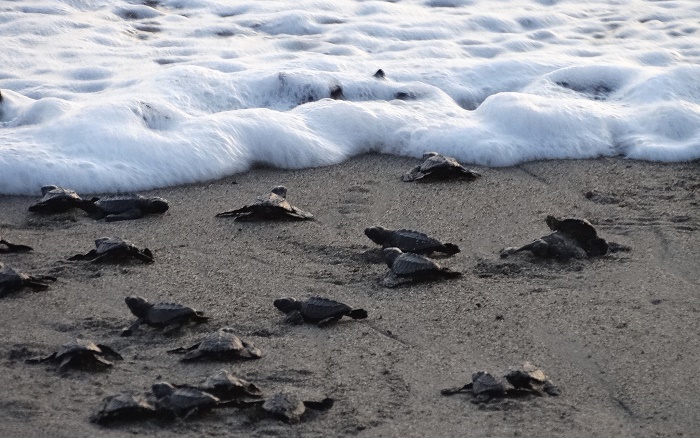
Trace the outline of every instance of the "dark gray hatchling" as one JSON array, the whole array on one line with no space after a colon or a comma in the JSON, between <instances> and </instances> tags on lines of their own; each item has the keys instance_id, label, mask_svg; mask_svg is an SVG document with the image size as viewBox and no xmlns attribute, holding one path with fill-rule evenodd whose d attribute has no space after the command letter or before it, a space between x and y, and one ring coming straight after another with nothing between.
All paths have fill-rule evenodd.
<instances>
[{"instance_id":1,"label":"dark gray hatchling","mask_svg":"<svg viewBox=\"0 0 700 438\"><path fill-rule=\"evenodd\" d=\"M609 246L606 240L599 237L596 230L587 219L571 218L560 219L548 214L545 220L550 229L556 232L560 232L576 240L578 244L586 253L588 257L604 255L608 252Z\"/></svg>"},{"instance_id":2,"label":"dark gray hatchling","mask_svg":"<svg viewBox=\"0 0 700 438\"><path fill-rule=\"evenodd\" d=\"M529 362L525 362L521 367L513 367L506 373L504 377L512 386L515 391L523 391L538 394L542 392L552 396L556 396L560 395L560 390L554 384L545 374L542 370L536 367Z\"/></svg>"},{"instance_id":3,"label":"dark gray hatchling","mask_svg":"<svg viewBox=\"0 0 700 438\"><path fill-rule=\"evenodd\" d=\"M239 401L243 403L251 402L262 399L263 395L262 390L255 384L236 376L228 370L220 370L214 374L210 375L200 384L195 387L198 389L207 392L213 395L223 401Z\"/></svg>"},{"instance_id":4,"label":"dark gray hatchling","mask_svg":"<svg viewBox=\"0 0 700 438\"><path fill-rule=\"evenodd\" d=\"M354 309L347 305L330 299L319 297L311 297L302 301L298 301L293 298L283 298L274 300L274 306L279 310L287 315L286 322L295 323L303 323L303 322L315 324L320 327L323 327L339 320L344 316L347 316L354 319L365 319L368 315L364 309Z\"/></svg>"},{"instance_id":5,"label":"dark gray hatchling","mask_svg":"<svg viewBox=\"0 0 700 438\"><path fill-rule=\"evenodd\" d=\"M74 208L90 208L92 201L88 200L83 200L75 191L57 186L52 185L41 187L42 198L36 203L29 207L30 212L45 214L63 213Z\"/></svg>"},{"instance_id":6,"label":"dark gray hatchling","mask_svg":"<svg viewBox=\"0 0 700 438\"><path fill-rule=\"evenodd\" d=\"M32 247L25 245L11 243L8 241L0 237L0 253L22 253L34 251Z\"/></svg>"},{"instance_id":7,"label":"dark gray hatchling","mask_svg":"<svg viewBox=\"0 0 700 438\"><path fill-rule=\"evenodd\" d=\"M291 424L299 423L306 412L307 408L321 411L330 409L334 405L334 400L330 398L326 398L320 401L304 401L296 395L287 391L283 391L274 394L267 399L262 406L262 409L265 414L281 420Z\"/></svg>"},{"instance_id":8,"label":"dark gray hatchling","mask_svg":"<svg viewBox=\"0 0 700 438\"><path fill-rule=\"evenodd\" d=\"M75 341L62 345L57 351L46 357L34 359L29 359L27 363L39 363L48 362L57 363L59 371L63 371L69 368L75 368L87 370L103 370L112 367L112 360L123 360L122 356L110 347L102 344L97 344L92 341L83 339L76 339Z\"/></svg>"},{"instance_id":9,"label":"dark gray hatchling","mask_svg":"<svg viewBox=\"0 0 700 438\"><path fill-rule=\"evenodd\" d=\"M406 229L390 230L380 226L366 228L364 231L367 237L377 244L382 245L383 248L396 247L405 252L409 252L417 254L430 254L434 252L439 252L452 255L460 252L459 246L451 243L444 243L421 232Z\"/></svg>"},{"instance_id":10,"label":"dark gray hatchling","mask_svg":"<svg viewBox=\"0 0 700 438\"><path fill-rule=\"evenodd\" d=\"M161 214L165 212L169 209L169 204L165 199L158 197L146 197L136 194L123 194L94 199L92 204L82 207L95 219L103 219L108 222L138 219L148 214Z\"/></svg>"},{"instance_id":11,"label":"dark gray hatchling","mask_svg":"<svg viewBox=\"0 0 700 438\"><path fill-rule=\"evenodd\" d=\"M98 411L90 417L90 421L97 424L104 425L120 421L135 421L147 419L155 416L156 412L156 407L144 397L127 393L121 393L104 398Z\"/></svg>"},{"instance_id":12,"label":"dark gray hatchling","mask_svg":"<svg viewBox=\"0 0 700 438\"><path fill-rule=\"evenodd\" d=\"M121 263L133 260L138 260L147 263L153 263L154 260L152 252L147 248L142 250L127 241L117 237L113 238L104 237L95 240L95 244L96 248L85 254L78 254L69 258L72 261L89 261L93 263Z\"/></svg>"},{"instance_id":13,"label":"dark gray hatchling","mask_svg":"<svg viewBox=\"0 0 700 438\"><path fill-rule=\"evenodd\" d=\"M45 290L50 286L45 282L50 281L56 281L56 277L45 275L38 275L34 276L23 273L13 268L0 263L0 298L7 295L11 292L17 290L27 287L37 290Z\"/></svg>"},{"instance_id":14,"label":"dark gray hatchling","mask_svg":"<svg viewBox=\"0 0 700 438\"><path fill-rule=\"evenodd\" d=\"M470 181L478 178L482 175L474 171L468 169L463 166L455 159L451 157L444 156L436 152L427 152L422 156L423 161L420 165L416 166L407 173L403 175L402 180L406 182L457 179L462 179Z\"/></svg>"},{"instance_id":15,"label":"dark gray hatchling","mask_svg":"<svg viewBox=\"0 0 700 438\"><path fill-rule=\"evenodd\" d=\"M166 333L171 332L190 322L199 323L207 322L209 318L203 315L203 313L192 308L175 303L150 303L144 298L137 296L130 296L124 299L131 312L138 318L129 328L122 331L122 336L130 336L135 328L142 324L145 324L153 327L164 328Z\"/></svg>"},{"instance_id":16,"label":"dark gray hatchling","mask_svg":"<svg viewBox=\"0 0 700 438\"><path fill-rule=\"evenodd\" d=\"M219 405L220 401L218 398L207 392L195 388L189 387L179 388L167 382L157 382L152 387L152 391L156 399L156 408L159 413L172 417L186 418L207 412Z\"/></svg>"},{"instance_id":17,"label":"dark gray hatchling","mask_svg":"<svg viewBox=\"0 0 700 438\"><path fill-rule=\"evenodd\" d=\"M217 214L216 217L233 217L238 221L273 220L314 220L313 215L309 213L291 205L286 199L287 193L287 188L283 186L275 186L268 195L259 197L251 204L238 209Z\"/></svg>"},{"instance_id":18,"label":"dark gray hatchling","mask_svg":"<svg viewBox=\"0 0 700 438\"><path fill-rule=\"evenodd\" d=\"M383 249L385 260L390 270L382 280L382 284L387 287L393 287L410 282L428 281L461 277L462 274L440 266L440 265L424 256L418 254L402 252L399 248L392 247Z\"/></svg>"},{"instance_id":19,"label":"dark gray hatchling","mask_svg":"<svg viewBox=\"0 0 700 438\"><path fill-rule=\"evenodd\" d=\"M587 258L586 251L580 247L576 240L565 234L557 231L544 236L520 247L510 247L503 249L500 253L501 258L506 258L511 255L524 251L528 251L537 257L542 258L549 258L561 260L580 259Z\"/></svg>"},{"instance_id":20,"label":"dark gray hatchling","mask_svg":"<svg viewBox=\"0 0 700 438\"><path fill-rule=\"evenodd\" d=\"M208 359L226 361L241 359L257 359L262 357L262 352L250 342L242 340L235 335L235 330L227 326L207 335L198 342L189 347L181 347L167 351L173 353L186 353L181 361L194 361L204 359Z\"/></svg>"}]
</instances>

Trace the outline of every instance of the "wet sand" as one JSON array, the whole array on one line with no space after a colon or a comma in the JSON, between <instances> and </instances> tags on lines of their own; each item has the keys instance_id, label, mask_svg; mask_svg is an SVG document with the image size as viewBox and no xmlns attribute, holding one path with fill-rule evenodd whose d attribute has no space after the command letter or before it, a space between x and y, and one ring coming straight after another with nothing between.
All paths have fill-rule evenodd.
<instances>
[{"instance_id":1,"label":"wet sand","mask_svg":"<svg viewBox=\"0 0 700 438\"><path fill-rule=\"evenodd\" d=\"M0 300L0 437L222 436L521 437L546 436L589 437L694 436L700 428L700 384L697 378L700 360L700 205L700 163L662 164L613 159L537 162L504 169L477 168L484 177L471 183L406 184L399 179L417 160L368 154L337 166L295 171L260 169L211 183L152 191L172 203L164 216L119 223L95 222L79 212L41 218L26 211L38 197L0 197L0 235L12 242L32 245L34 253L0 255L0 261L30 273L55 275L59 279L45 292L22 290ZM334 397L336 406L295 426L256 417L244 410L223 409L195 419L166 423L153 420L102 428L87 421L104 396L125 390L144 392L158 379L193 384L222 367L256 383L267 393L286 388L308 397ZM461 247L462 252L438 262L465 275L460 279L388 289L377 283L387 266L371 261L375 245L362 234L365 226L418 229ZM526 254L502 260L497 254L503 247L524 244L548 232L544 219L549 214L589 218L604 238L632 247L631 252L567 263L537 261ZM478 369L500 373L525 361L540 366L561 389L560 397L528 397L476 406L467 395L441 396L440 389L466 384ZM211 321L167 336L146 326L127 339L118 334L135 319L123 302L128 294L191 305L211 316ZM183 363L165 350L194 343L202 335L223 326L231 326L266 353L260 361ZM78 336L114 346L126 358L104 373L72 371L59 375L54 366L25 364L25 359L47 353ZM286 325L271 301L284 296L303 298L313 295L330 297L369 311L368 320L345 320L328 328ZM279 183L288 186L290 203L317 215L316 222L242 223L213 215L244 205ZM154 252L153 265L98 266L67 261L68 256L89 251L95 238L118 235Z\"/></svg>"}]
</instances>

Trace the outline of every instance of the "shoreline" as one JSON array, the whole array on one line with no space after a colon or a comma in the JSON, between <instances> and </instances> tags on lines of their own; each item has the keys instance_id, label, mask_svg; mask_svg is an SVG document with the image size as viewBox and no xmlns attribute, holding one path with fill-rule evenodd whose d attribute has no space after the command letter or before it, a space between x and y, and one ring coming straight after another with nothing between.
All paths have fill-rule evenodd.
<instances>
[{"instance_id":1,"label":"shoreline","mask_svg":"<svg viewBox=\"0 0 700 438\"><path fill-rule=\"evenodd\" d=\"M700 333L699 296L700 162L662 163L610 158L532 162L505 168L473 167L484 176L476 181L421 184L400 182L400 176L419 160L371 153L332 166L299 170L260 168L216 181L141 192L168 198L171 208L164 216L116 223L95 222L80 213L38 218L25 211L38 197L0 196L0 237L36 248L32 254L0 255L0 261L30 273L49 273L59 278L46 292L21 291L1 299L0 328L6 335L0 347L0 368L5 378L0 436L88 436L122 436L133 431L150 435L309 436L608 436L613 429L618 436L691 436L700 424L700 387L693 374L700 356L700 343L685 333ZM194 383L222 367L257 384L268 394L284 387L306 394L334 397L334 408L296 426L272 420L252 420L236 410L221 410L195 420L163 426L150 421L100 429L87 421L103 397L127 389L145 392L158 377L178 383ZM386 266L369 262L363 254L375 247L363 234L365 226L416 229L460 246L462 252L438 262L464 274L461 279L386 289L377 283ZM603 237L631 247L633 251L572 263L533 263L528 257L500 260L497 252L505 246L521 245L549 232L543 220L548 214L589 218ZM526 399L481 408L462 396L442 397L439 390L468 383L471 373L483 369L499 373L528 361L542 368L561 390L561 396ZM130 338L121 338L118 331L135 320L122 301L129 294L190 305L212 317L211 323L187 328L170 338L146 327ZM87 337L113 346L126 358L107 373L68 372L63 378L50 366L24 364L24 359L44 353L76 337ZM187 344L226 324L266 353L262 359L250 362L181 364L164 350ZM369 311L368 320L344 322L325 328L287 326L271 301L286 296L305 298L311 295L326 296ZM287 186L289 202L316 215L315 222L241 223L213 215L246 204L279 183ZM92 267L65 261L69 256L91 249L94 238L117 235L154 251L155 264Z\"/></svg>"}]
</instances>

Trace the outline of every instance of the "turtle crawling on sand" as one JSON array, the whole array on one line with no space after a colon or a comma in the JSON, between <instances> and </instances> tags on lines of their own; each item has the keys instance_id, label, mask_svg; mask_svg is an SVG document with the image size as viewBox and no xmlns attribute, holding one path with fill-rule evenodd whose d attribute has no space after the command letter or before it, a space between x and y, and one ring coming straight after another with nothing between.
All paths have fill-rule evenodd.
<instances>
[{"instance_id":1,"label":"turtle crawling on sand","mask_svg":"<svg viewBox=\"0 0 700 438\"><path fill-rule=\"evenodd\" d=\"M330 398L325 398L320 401L303 401L296 395L290 392L283 391L274 394L267 399L262 406L263 412L270 416L274 417L291 424L299 423L305 413L307 408L321 411L331 409L335 401Z\"/></svg>"},{"instance_id":2,"label":"turtle crawling on sand","mask_svg":"<svg viewBox=\"0 0 700 438\"><path fill-rule=\"evenodd\" d=\"M207 335L198 342L189 347L181 347L167 351L170 353L187 353L182 359L182 361L193 361L207 358L222 361L241 359L257 359L262 357L262 352L251 343L240 339L234 333L234 329L229 327L225 327Z\"/></svg>"},{"instance_id":3,"label":"turtle crawling on sand","mask_svg":"<svg viewBox=\"0 0 700 438\"><path fill-rule=\"evenodd\" d=\"M95 240L95 244L96 248L85 254L80 254L70 257L69 260L74 261L86 260L95 263L119 263L134 260L139 260L145 263L153 263L153 253L147 248L142 250L127 241L117 237L113 238L104 237Z\"/></svg>"},{"instance_id":4,"label":"turtle crawling on sand","mask_svg":"<svg viewBox=\"0 0 700 438\"><path fill-rule=\"evenodd\" d=\"M91 416L90 421L94 423L103 425L112 423L118 421L132 421L146 419L155 416L156 412L156 407L144 397L134 395L130 393L122 393L109 396L103 399L100 409L95 414Z\"/></svg>"},{"instance_id":5,"label":"turtle crawling on sand","mask_svg":"<svg viewBox=\"0 0 700 438\"><path fill-rule=\"evenodd\" d=\"M146 197L136 194L125 194L93 199L92 204L83 204L82 208L88 212L95 219L103 219L108 222L138 219L147 214L161 214L165 212L169 209L169 204L165 199L158 197Z\"/></svg>"},{"instance_id":6,"label":"turtle crawling on sand","mask_svg":"<svg viewBox=\"0 0 700 438\"><path fill-rule=\"evenodd\" d=\"M200 384L195 387L198 389L209 393L224 401L230 401L235 400L244 403L251 401L260 400L263 396L261 389L255 384L236 376L229 371L225 370L221 370L216 373L209 376Z\"/></svg>"},{"instance_id":7,"label":"turtle crawling on sand","mask_svg":"<svg viewBox=\"0 0 700 438\"><path fill-rule=\"evenodd\" d=\"M11 243L4 239L0 237L0 253L20 253L29 252L33 251L33 248L29 246L19 244L15 244Z\"/></svg>"},{"instance_id":8,"label":"turtle crawling on sand","mask_svg":"<svg viewBox=\"0 0 700 438\"><path fill-rule=\"evenodd\" d=\"M122 356L110 347L102 344L97 344L92 341L83 339L77 339L74 341L63 345L55 352L50 355L43 358L34 359L30 359L26 362L33 363L53 362L59 365L58 370L62 371L70 367L91 370L102 370L110 367L114 364L108 359L117 360L123 360Z\"/></svg>"},{"instance_id":9,"label":"turtle crawling on sand","mask_svg":"<svg viewBox=\"0 0 700 438\"><path fill-rule=\"evenodd\" d=\"M385 260L390 270L382 280L382 284L387 287L394 287L404 283L436 280L460 277L461 273L442 267L437 263L422 255L411 253L404 253L399 248L393 247L383 249Z\"/></svg>"},{"instance_id":10,"label":"turtle crawling on sand","mask_svg":"<svg viewBox=\"0 0 700 438\"><path fill-rule=\"evenodd\" d=\"M62 213L75 208L91 208L92 204L92 200L84 200L73 190L53 185L41 187L42 198L36 203L29 207L29 212L48 214Z\"/></svg>"},{"instance_id":11,"label":"turtle crawling on sand","mask_svg":"<svg viewBox=\"0 0 700 438\"><path fill-rule=\"evenodd\" d=\"M181 327L191 321L197 323L207 322L209 318L205 316L201 312L189 307L174 303L150 303L144 298L137 296L130 296L125 299L125 302L131 311L138 319L128 328L122 331L122 336L130 336L135 328L142 324L146 324L155 327L164 327L166 332L170 332Z\"/></svg>"},{"instance_id":12,"label":"turtle crawling on sand","mask_svg":"<svg viewBox=\"0 0 700 438\"><path fill-rule=\"evenodd\" d=\"M419 181L462 179L469 181L475 180L481 176L479 173L468 169L463 166L454 158L444 156L436 152L425 152L422 158L423 162L402 176L402 180L406 182Z\"/></svg>"},{"instance_id":13,"label":"turtle crawling on sand","mask_svg":"<svg viewBox=\"0 0 700 438\"><path fill-rule=\"evenodd\" d=\"M451 395L459 393L469 393L474 396L474 403L481 403L488 402L493 399L512 398L524 395L533 395L540 396L544 393L553 396L561 395L559 389L548 379L544 372L526 361L523 366L510 369L503 377L496 377L485 371L479 371L473 374L471 382L461 387L442 389L441 395Z\"/></svg>"},{"instance_id":14,"label":"turtle crawling on sand","mask_svg":"<svg viewBox=\"0 0 700 438\"><path fill-rule=\"evenodd\" d=\"M275 186L268 195L259 197L251 204L238 209L217 214L216 217L233 217L238 221L273 220L314 220L313 215L309 213L291 205L286 199L287 192L287 188L283 186Z\"/></svg>"},{"instance_id":15,"label":"turtle crawling on sand","mask_svg":"<svg viewBox=\"0 0 700 438\"><path fill-rule=\"evenodd\" d=\"M365 319L368 315L364 309L354 309L347 305L330 299L319 297L311 297L303 301L298 301L293 298L282 298L274 301L274 306L279 310L287 315L286 321L293 323L301 323L303 322L315 324L320 327L323 327L339 320L344 316L347 316L354 319Z\"/></svg>"},{"instance_id":16,"label":"turtle crawling on sand","mask_svg":"<svg viewBox=\"0 0 700 438\"><path fill-rule=\"evenodd\" d=\"M46 290L49 286L45 281L56 281L56 277L45 275L30 276L15 269L0 263L0 297L3 297L15 290L18 290L24 287L29 287L35 290Z\"/></svg>"},{"instance_id":17,"label":"turtle crawling on sand","mask_svg":"<svg viewBox=\"0 0 700 438\"><path fill-rule=\"evenodd\" d=\"M369 239L385 248L392 247L396 247L405 252L409 252L417 254L430 254L434 252L439 252L452 255L460 252L459 246L449 243L444 243L421 232L406 229L390 230L380 226L366 228L364 232Z\"/></svg>"},{"instance_id":18,"label":"turtle crawling on sand","mask_svg":"<svg viewBox=\"0 0 700 438\"><path fill-rule=\"evenodd\" d=\"M559 219L550 215L546 219L546 223L553 232L521 247L509 247L502 250L500 256L504 258L522 251L530 251L536 256L542 258L552 258L561 260L578 259L604 255L610 252L629 251L629 247L605 240L599 237L593 225L588 220L575 218Z\"/></svg>"}]
</instances>

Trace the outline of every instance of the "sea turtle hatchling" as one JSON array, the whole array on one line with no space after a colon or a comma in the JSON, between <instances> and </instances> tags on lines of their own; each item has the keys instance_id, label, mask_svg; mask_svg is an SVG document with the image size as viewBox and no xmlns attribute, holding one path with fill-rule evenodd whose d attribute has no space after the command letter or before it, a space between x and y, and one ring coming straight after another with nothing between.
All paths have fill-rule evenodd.
<instances>
[{"instance_id":1,"label":"sea turtle hatchling","mask_svg":"<svg viewBox=\"0 0 700 438\"><path fill-rule=\"evenodd\" d=\"M234 334L235 330L229 327L223 327L214 332L208 334L198 342L189 347L181 347L174 349L168 350L169 353L187 353L181 360L183 361L193 361L207 358L209 359L226 361L240 359L257 359L262 357L262 352L250 342L242 340Z\"/></svg>"},{"instance_id":2,"label":"sea turtle hatchling","mask_svg":"<svg viewBox=\"0 0 700 438\"><path fill-rule=\"evenodd\" d=\"M391 247L383 249L385 260L389 268L389 271L382 280L382 284L387 287L394 287L409 282L428 281L460 277L462 274L444 267L422 255L411 253L404 253L399 248Z\"/></svg>"},{"instance_id":3,"label":"sea turtle hatchling","mask_svg":"<svg viewBox=\"0 0 700 438\"><path fill-rule=\"evenodd\" d=\"M420 165L416 166L407 173L403 175L402 180L406 182L436 180L459 179L464 179L469 181L477 179L481 176L479 173L468 169L463 166L454 158L444 156L436 152L427 152L422 156L423 161Z\"/></svg>"},{"instance_id":4,"label":"sea turtle hatchling","mask_svg":"<svg viewBox=\"0 0 700 438\"><path fill-rule=\"evenodd\" d=\"M560 219L548 214L545 220L549 228L553 231L562 233L576 240L579 245L586 253L588 257L604 255L608 252L609 247L607 241L599 237L596 230L588 220L576 218L568 218Z\"/></svg>"},{"instance_id":5,"label":"sea turtle hatchling","mask_svg":"<svg viewBox=\"0 0 700 438\"><path fill-rule=\"evenodd\" d=\"M94 240L96 248L91 250L85 254L78 254L69 258L69 260L74 261L86 260L95 263L120 263L132 260L139 260L145 263L154 263L153 254L148 248L140 249L127 241L117 237L114 238L105 237Z\"/></svg>"},{"instance_id":6,"label":"sea turtle hatchling","mask_svg":"<svg viewBox=\"0 0 700 438\"><path fill-rule=\"evenodd\" d=\"M365 235L375 243L383 246L383 248L396 247L405 252L409 252L417 254L430 254L434 252L439 252L452 255L460 252L459 246L451 243L444 243L421 232L406 229L390 230L380 226L369 227L364 230Z\"/></svg>"},{"instance_id":7,"label":"sea turtle hatchling","mask_svg":"<svg viewBox=\"0 0 700 438\"><path fill-rule=\"evenodd\" d=\"M15 290L18 290L24 287L29 287L35 290L45 290L50 286L45 282L50 281L56 281L56 277L45 275L38 275L34 276L23 273L9 266L4 265L0 262L0 297L3 297Z\"/></svg>"},{"instance_id":8,"label":"sea turtle hatchling","mask_svg":"<svg viewBox=\"0 0 700 438\"><path fill-rule=\"evenodd\" d=\"M122 331L122 336L130 336L135 328L142 324L146 324L155 327L164 327L166 332L170 332L186 324L191 321L197 323L207 322L209 318L205 316L201 312L189 307L174 303L150 303L144 298L137 296L130 296L125 298L125 302L131 311L138 319L128 328Z\"/></svg>"},{"instance_id":9,"label":"sea turtle hatchling","mask_svg":"<svg viewBox=\"0 0 700 438\"><path fill-rule=\"evenodd\" d=\"M165 212L169 209L169 204L165 199L158 197L146 197L136 194L124 194L92 199L92 204L83 204L82 208L89 213L92 218L97 219L103 219L108 222L138 219L148 214L161 214Z\"/></svg>"},{"instance_id":10,"label":"sea turtle hatchling","mask_svg":"<svg viewBox=\"0 0 700 438\"><path fill-rule=\"evenodd\" d=\"M178 388L174 385L167 382L157 382L152 387L152 391L156 399L156 409L160 412L168 415L182 418L186 418L209 411L218 405L220 401L217 397L207 392L191 387Z\"/></svg>"},{"instance_id":11,"label":"sea turtle hatchling","mask_svg":"<svg viewBox=\"0 0 700 438\"><path fill-rule=\"evenodd\" d=\"M262 411L268 415L291 424L295 424L300 422L305 413L307 408L321 411L331 409L335 401L330 398L325 398L320 401L304 401L296 395L287 391L282 391L274 394L265 401L262 406Z\"/></svg>"},{"instance_id":12,"label":"sea turtle hatchling","mask_svg":"<svg viewBox=\"0 0 700 438\"><path fill-rule=\"evenodd\" d=\"M91 416L90 421L94 423L103 425L112 423L118 421L132 421L150 418L155 416L156 412L155 406L144 397L127 393L121 393L109 396L103 399L101 406L97 412Z\"/></svg>"},{"instance_id":13,"label":"sea turtle hatchling","mask_svg":"<svg viewBox=\"0 0 700 438\"><path fill-rule=\"evenodd\" d=\"M259 197L251 204L238 209L217 214L216 217L233 217L238 221L271 220L314 220L313 215L309 213L291 205L286 199L287 192L287 188L283 186L275 186L268 195Z\"/></svg>"},{"instance_id":14,"label":"sea turtle hatchling","mask_svg":"<svg viewBox=\"0 0 700 438\"><path fill-rule=\"evenodd\" d=\"M21 253L34 251L32 247L26 245L16 244L11 243L4 239L0 237L0 253Z\"/></svg>"},{"instance_id":15,"label":"sea turtle hatchling","mask_svg":"<svg viewBox=\"0 0 700 438\"><path fill-rule=\"evenodd\" d=\"M75 191L54 185L41 187L42 198L36 203L30 206L28 210L35 213L48 214L63 213L74 208L91 208L92 201L82 199Z\"/></svg>"},{"instance_id":16,"label":"sea turtle hatchling","mask_svg":"<svg viewBox=\"0 0 700 438\"><path fill-rule=\"evenodd\" d=\"M354 319L365 319L368 315L366 310L362 309L354 309L347 305L330 299L319 297L311 297L302 301L298 301L293 298L282 298L274 300L274 306L279 310L287 315L287 321L293 323L300 323L305 322L315 324L321 328L329 324L340 320L344 315Z\"/></svg>"},{"instance_id":17,"label":"sea turtle hatchling","mask_svg":"<svg viewBox=\"0 0 700 438\"><path fill-rule=\"evenodd\" d=\"M113 363L108 359L117 360L123 360L122 356L110 347L102 344L97 344L92 341L84 339L77 339L74 341L63 345L55 352L48 356L41 358L26 360L30 363L37 363L50 362L57 363L59 371L63 371L68 368L77 368L91 370L102 370L112 367Z\"/></svg>"}]
</instances>

